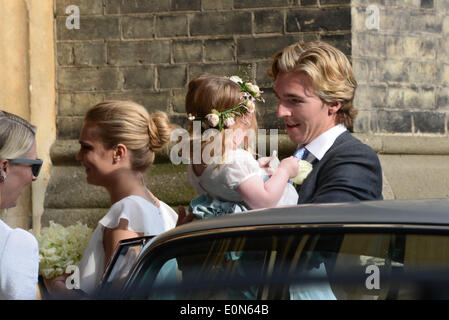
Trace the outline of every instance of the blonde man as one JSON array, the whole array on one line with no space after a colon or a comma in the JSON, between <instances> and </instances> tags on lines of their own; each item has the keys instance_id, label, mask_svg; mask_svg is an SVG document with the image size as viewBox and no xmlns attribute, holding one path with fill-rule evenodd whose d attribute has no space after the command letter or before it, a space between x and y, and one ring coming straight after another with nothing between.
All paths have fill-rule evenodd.
<instances>
[{"instance_id":1,"label":"blonde man","mask_svg":"<svg viewBox=\"0 0 449 320\"><path fill-rule=\"evenodd\" d=\"M324 203L382 199L382 175L380 163L376 154L372 149L352 136L347 129L352 127L353 121L357 112L353 106L353 99L357 85L350 63L343 53L329 44L318 41L291 45L274 55L270 75L274 80L274 90L278 98L278 117L283 119L290 139L299 146L295 155L312 163L313 171L298 189L299 197L298 203Z\"/></svg>"}]
</instances>

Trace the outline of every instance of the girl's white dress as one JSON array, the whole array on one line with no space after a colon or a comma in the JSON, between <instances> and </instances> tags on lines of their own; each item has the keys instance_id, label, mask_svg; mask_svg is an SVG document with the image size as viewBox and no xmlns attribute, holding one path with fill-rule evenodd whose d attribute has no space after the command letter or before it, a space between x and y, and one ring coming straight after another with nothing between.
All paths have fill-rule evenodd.
<instances>
[{"instance_id":1,"label":"girl's white dress","mask_svg":"<svg viewBox=\"0 0 449 320\"><path fill-rule=\"evenodd\" d=\"M114 229L119 225L120 219L124 219L128 220L128 229L131 231L144 234L144 236L158 235L176 226L177 218L176 212L163 202L159 200L160 206L159 208L140 196L131 195L113 204L105 216L98 222L98 226L94 231L84 252L82 259L78 265L80 273L80 289L90 295L94 295L105 270L105 255L103 243L103 236L104 228Z\"/></svg>"},{"instance_id":2,"label":"girl's white dress","mask_svg":"<svg viewBox=\"0 0 449 320\"><path fill-rule=\"evenodd\" d=\"M265 181L269 179L264 169L260 168L258 163L248 151L241 149L228 151L226 163L219 165L208 165L203 172L201 176L196 176L191 166L188 166L188 175L189 183L193 186L199 197L193 200L190 205L194 214L200 218L204 218L228 213L245 211L251 209L243 200L236 189L244 182L250 178L257 175ZM291 205L296 205L298 200L298 195L293 185L287 182L282 195L276 206Z\"/></svg>"}]
</instances>

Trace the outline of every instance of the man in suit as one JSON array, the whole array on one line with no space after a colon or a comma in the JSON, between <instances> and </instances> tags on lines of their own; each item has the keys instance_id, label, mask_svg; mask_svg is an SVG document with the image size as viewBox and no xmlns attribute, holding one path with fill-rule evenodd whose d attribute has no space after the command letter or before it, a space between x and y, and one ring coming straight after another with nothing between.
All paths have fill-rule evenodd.
<instances>
[{"instance_id":1,"label":"man in suit","mask_svg":"<svg viewBox=\"0 0 449 320\"><path fill-rule=\"evenodd\" d=\"M313 170L298 189L299 197L298 203L319 203L342 202L382 199L382 172L378 156L371 148L352 136L347 129L351 127L357 112L352 105L357 84L347 57L340 51L327 43L316 41L291 45L274 55L270 75L274 80L274 90L278 100L278 117L283 119L290 139L299 146L297 153L305 153L301 157L313 164Z\"/></svg>"}]
</instances>

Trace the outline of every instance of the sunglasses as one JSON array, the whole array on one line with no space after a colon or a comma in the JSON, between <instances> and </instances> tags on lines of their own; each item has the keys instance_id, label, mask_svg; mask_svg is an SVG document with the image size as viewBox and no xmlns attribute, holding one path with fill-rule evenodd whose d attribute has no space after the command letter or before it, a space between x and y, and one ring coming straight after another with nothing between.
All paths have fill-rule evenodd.
<instances>
[{"instance_id":1,"label":"sunglasses","mask_svg":"<svg viewBox=\"0 0 449 320\"><path fill-rule=\"evenodd\" d=\"M39 159L34 159L20 158L17 158L13 159L8 159L11 163L20 164L31 164L31 167L34 178L38 176L42 166L43 162L43 160Z\"/></svg>"}]
</instances>

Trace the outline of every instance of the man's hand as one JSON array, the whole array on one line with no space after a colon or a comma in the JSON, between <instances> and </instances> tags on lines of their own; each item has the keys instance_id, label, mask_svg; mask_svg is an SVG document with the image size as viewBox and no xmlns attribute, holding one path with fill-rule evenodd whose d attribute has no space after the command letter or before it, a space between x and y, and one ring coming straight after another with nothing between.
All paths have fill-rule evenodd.
<instances>
[{"instance_id":1,"label":"man's hand","mask_svg":"<svg viewBox=\"0 0 449 320\"><path fill-rule=\"evenodd\" d=\"M190 211L187 213L184 207L185 206L179 205L178 208L178 217L177 221L176 226L179 226L190 222L196 217Z\"/></svg>"}]
</instances>

